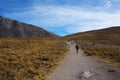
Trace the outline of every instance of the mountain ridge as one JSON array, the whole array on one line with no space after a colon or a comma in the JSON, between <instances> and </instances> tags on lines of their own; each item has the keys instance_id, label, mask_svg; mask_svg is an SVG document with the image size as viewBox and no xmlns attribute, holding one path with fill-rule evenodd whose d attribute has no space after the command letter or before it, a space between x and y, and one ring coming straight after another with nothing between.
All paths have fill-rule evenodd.
<instances>
[{"instance_id":1,"label":"mountain ridge","mask_svg":"<svg viewBox=\"0 0 120 80\"><path fill-rule=\"evenodd\" d=\"M1 15L0 18L0 37L3 38L18 38L33 37L57 37L59 36L55 34L46 30L44 30L44 29L34 25L24 23L20 22L19 22L16 20L14 20L2 17Z\"/></svg>"},{"instance_id":2,"label":"mountain ridge","mask_svg":"<svg viewBox=\"0 0 120 80\"><path fill-rule=\"evenodd\" d=\"M65 36L63 37L66 39L74 39L80 41L95 42L99 43L103 43L104 45L104 43L109 44L120 45L120 26L114 26L112 27L106 28L97 30L93 30L84 32L77 33Z\"/></svg>"}]
</instances>

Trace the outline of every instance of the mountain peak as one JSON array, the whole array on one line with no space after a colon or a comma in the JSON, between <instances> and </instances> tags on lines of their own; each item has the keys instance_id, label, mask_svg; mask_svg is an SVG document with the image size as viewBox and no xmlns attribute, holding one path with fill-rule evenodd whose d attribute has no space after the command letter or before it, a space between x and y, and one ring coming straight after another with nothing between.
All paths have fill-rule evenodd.
<instances>
[{"instance_id":1,"label":"mountain peak","mask_svg":"<svg viewBox=\"0 0 120 80\"><path fill-rule=\"evenodd\" d=\"M43 29L39 27L29 24L19 22L15 20L8 19L1 16L0 17L0 37L3 38L16 38L20 37L18 38L32 37L56 37L57 35Z\"/></svg>"}]
</instances>

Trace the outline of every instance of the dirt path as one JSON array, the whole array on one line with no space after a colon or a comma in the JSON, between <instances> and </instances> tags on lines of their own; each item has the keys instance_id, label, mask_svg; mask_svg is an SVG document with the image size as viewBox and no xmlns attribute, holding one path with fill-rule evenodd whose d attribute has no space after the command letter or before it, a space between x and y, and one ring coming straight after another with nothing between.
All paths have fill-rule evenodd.
<instances>
[{"instance_id":1,"label":"dirt path","mask_svg":"<svg viewBox=\"0 0 120 80\"><path fill-rule=\"evenodd\" d=\"M96 61L96 60L89 56L86 56L84 55L82 50L79 50L79 53L77 54L74 47L75 47L75 44L72 44L68 43L69 45L70 50L69 53L61 63L55 71L55 72L51 74L48 78L48 80L120 80L120 69L112 67L109 66L104 63L100 62L101 61Z\"/></svg>"}]
</instances>

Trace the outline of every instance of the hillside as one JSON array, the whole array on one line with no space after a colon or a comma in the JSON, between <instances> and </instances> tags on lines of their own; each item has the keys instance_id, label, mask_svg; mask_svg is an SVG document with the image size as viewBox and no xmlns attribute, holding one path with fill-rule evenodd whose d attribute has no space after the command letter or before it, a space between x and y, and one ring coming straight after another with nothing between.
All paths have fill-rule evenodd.
<instances>
[{"instance_id":1,"label":"hillside","mask_svg":"<svg viewBox=\"0 0 120 80\"><path fill-rule=\"evenodd\" d=\"M79 33L74 34L63 37L69 39L71 38L77 40L91 42L95 42L105 44L109 44L120 45L120 26L115 26L117 27L112 27L104 29L90 31Z\"/></svg>"},{"instance_id":2,"label":"hillside","mask_svg":"<svg viewBox=\"0 0 120 80\"><path fill-rule=\"evenodd\" d=\"M54 34L43 29L33 25L19 22L15 20L8 19L1 16L0 17L0 38L18 38L33 37L54 37L58 36Z\"/></svg>"}]
</instances>

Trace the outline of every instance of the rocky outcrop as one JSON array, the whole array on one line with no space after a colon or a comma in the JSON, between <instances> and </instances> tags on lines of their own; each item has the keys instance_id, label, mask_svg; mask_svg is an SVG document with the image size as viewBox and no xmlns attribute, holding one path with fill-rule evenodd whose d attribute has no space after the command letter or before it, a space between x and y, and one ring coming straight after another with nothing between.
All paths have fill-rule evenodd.
<instances>
[{"instance_id":1,"label":"rocky outcrop","mask_svg":"<svg viewBox=\"0 0 120 80\"><path fill-rule=\"evenodd\" d=\"M19 22L15 20L8 19L1 16L0 17L0 37L3 38L18 38L33 37L54 37L58 36L54 34L39 27L29 24Z\"/></svg>"}]
</instances>

